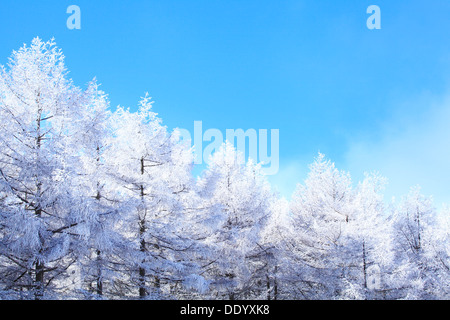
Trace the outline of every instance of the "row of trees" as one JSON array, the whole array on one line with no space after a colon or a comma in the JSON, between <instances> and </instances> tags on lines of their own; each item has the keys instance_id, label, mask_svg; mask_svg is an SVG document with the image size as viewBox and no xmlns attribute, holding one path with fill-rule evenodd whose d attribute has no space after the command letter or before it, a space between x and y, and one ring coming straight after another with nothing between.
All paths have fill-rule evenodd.
<instances>
[{"instance_id":1,"label":"row of trees","mask_svg":"<svg viewBox=\"0 0 450 320\"><path fill-rule=\"evenodd\" d=\"M141 99L137 113L121 108L111 111L107 97L98 87L94 78L83 91L68 78L63 55L53 41L44 42L37 38L31 44L14 51L7 67L1 69L0 82L0 299L97 299L101 298L190 299L445 299L450 297L450 211L446 209L437 214L430 199L424 197L416 187L399 203L386 203L383 198L384 178L372 173L354 188L348 173L340 171L319 153L304 184L298 187L290 202L277 196L261 173L259 165L249 161L243 164L233 146L227 143L214 153L208 167L197 180L192 176L193 154L189 146L181 141L177 132L168 132L152 109L152 103L148 95Z\"/></svg>"}]
</instances>

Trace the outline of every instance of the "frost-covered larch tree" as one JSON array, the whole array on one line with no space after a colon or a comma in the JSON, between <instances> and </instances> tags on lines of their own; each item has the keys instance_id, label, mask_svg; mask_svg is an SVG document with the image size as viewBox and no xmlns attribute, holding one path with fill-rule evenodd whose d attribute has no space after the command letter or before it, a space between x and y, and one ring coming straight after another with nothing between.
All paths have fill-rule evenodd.
<instances>
[{"instance_id":1,"label":"frost-covered larch tree","mask_svg":"<svg viewBox=\"0 0 450 320\"><path fill-rule=\"evenodd\" d=\"M419 186L411 188L409 193L399 204L395 213L395 238L396 260L395 262L396 272L392 278L392 288L400 292L398 297L409 299L436 299L439 295L436 288L437 284L442 282L442 279L436 278L437 274L433 266L432 260L436 258L434 235L434 230L438 230L436 223L436 212L433 203L432 198L423 195Z\"/></svg>"},{"instance_id":2,"label":"frost-covered larch tree","mask_svg":"<svg viewBox=\"0 0 450 320\"><path fill-rule=\"evenodd\" d=\"M347 269L345 281L347 285L341 298L358 299L372 299L383 293L384 284L383 279L390 272L389 267L392 262L392 227L387 215L383 198L383 194L387 180L377 173L366 173L364 180L357 185L352 202L353 207L350 212L349 221L346 227L346 235L347 239L345 263Z\"/></svg>"},{"instance_id":3,"label":"frost-covered larch tree","mask_svg":"<svg viewBox=\"0 0 450 320\"><path fill-rule=\"evenodd\" d=\"M290 275L291 293L297 297L326 299L339 295L342 290L346 272L345 263L347 238L346 229L348 225L353 195L349 173L338 170L332 162L326 159L323 154L319 154L315 161L310 167L310 171L303 185L298 184L291 201L291 208L293 223L293 232L286 248L292 262L289 269L283 272Z\"/></svg>"},{"instance_id":4,"label":"frost-covered larch tree","mask_svg":"<svg viewBox=\"0 0 450 320\"><path fill-rule=\"evenodd\" d=\"M433 275L434 295L436 299L450 300L450 208L445 205L436 218L436 222L433 228L426 228L425 233L426 245L428 249L427 254L429 263L429 267Z\"/></svg>"},{"instance_id":5,"label":"frost-covered larch tree","mask_svg":"<svg viewBox=\"0 0 450 320\"><path fill-rule=\"evenodd\" d=\"M291 262L287 258L286 246L290 236L293 236L292 229L292 218L290 214L289 201L284 198L276 198L272 201L271 208L271 213L269 217L262 233L262 247L265 253L265 264L263 269L265 273L265 277L264 282L266 289L261 298L269 300L276 300L286 298L290 298L290 292L283 285L285 281L285 275L283 272L290 269Z\"/></svg>"},{"instance_id":6,"label":"frost-covered larch tree","mask_svg":"<svg viewBox=\"0 0 450 320\"><path fill-rule=\"evenodd\" d=\"M120 206L123 204L112 182L116 168L106 161L105 156L112 143L111 116L109 101L105 94L94 80L88 87L88 98L79 110L80 117L77 123L80 133L75 143L78 147L80 160L77 169L77 176L73 183L72 188L78 197L85 215L83 223L78 224L74 229L79 235L84 244L76 249L78 259L76 266L76 272L79 282L75 287L83 294L92 297L92 293L96 294L98 299L106 293L112 294L115 279L119 276L121 268L120 258L127 249L126 243L119 232L122 220ZM104 287L107 283L109 288Z\"/></svg>"},{"instance_id":7,"label":"frost-covered larch tree","mask_svg":"<svg viewBox=\"0 0 450 320\"><path fill-rule=\"evenodd\" d=\"M68 78L63 55L53 41L44 42L35 37L29 47L25 45L19 50L13 52L7 67L2 67L0 81L0 162L0 181L2 198L0 255L1 263L1 281L3 288L26 298L40 299L44 297L52 297L60 288L61 280L67 276L67 270L77 260L72 249L77 246L78 238L74 229L87 219L79 195L72 187L78 178L80 163L82 129L80 125L83 121L81 113L90 97L91 87L84 91L74 86Z\"/></svg>"},{"instance_id":8,"label":"frost-covered larch tree","mask_svg":"<svg viewBox=\"0 0 450 320\"><path fill-rule=\"evenodd\" d=\"M271 200L273 196L266 180L260 171L260 167L250 160L246 163L242 163L242 158L230 143L226 142L212 155L207 168L198 182L199 188L210 194L210 208L219 208L219 216L217 220L216 230L209 241L213 243L215 254L211 259L211 264L208 270L208 276L211 281L212 295L217 298L238 299L250 296L259 290L257 283L261 283L261 276L258 272L262 262L261 257L264 253L261 246L261 232L270 213Z\"/></svg>"},{"instance_id":9,"label":"frost-covered larch tree","mask_svg":"<svg viewBox=\"0 0 450 320\"><path fill-rule=\"evenodd\" d=\"M120 107L113 116L113 140L106 156L108 164L115 168L114 181L115 188L120 194L125 205L124 222L122 232L130 245L128 254L123 257L127 265L127 286L132 289L129 294L136 294L141 298L160 298L169 294L174 285L195 278L195 266L188 261L189 251L192 245L186 226L189 222L185 209L185 195L189 192L191 182L192 152L185 144L181 143L177 134L170 134L153 111L151 98L147 94L140 102L138 111L133 113ZM198 284L202 284L201 277L197 277Z\"/></svg>"}]
</instances>

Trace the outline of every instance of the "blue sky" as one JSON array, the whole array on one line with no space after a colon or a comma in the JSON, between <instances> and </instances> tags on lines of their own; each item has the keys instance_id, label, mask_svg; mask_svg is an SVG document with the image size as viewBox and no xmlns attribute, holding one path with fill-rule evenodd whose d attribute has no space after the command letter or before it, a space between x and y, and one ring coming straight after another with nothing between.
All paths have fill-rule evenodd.
<instances>
[{"instance_id":1,"label":"blue sky","mask_svg":"<svg viewBox=\"0 0 450 320\"><path fill-rule=\"evenodd\" d=\"M2 0L0 6L0 63L5 64L11 52L38 36L45 40L55 37L57 45L63 49L71 76L77 85L83 86L95 76L109 95L112 105L135 107L140 97L147 91L155 101L154 108L169 128L181 127L191 130L195 120L202 120L204 130L208 128L276 129L280 130L280 172L268 178L285 195L289 196L296 184L305 178L308 164L312 162L318 151L324 153L342 169L350 171L355 180L361 179L363 171L376 170L389 178L388 196L406 194L410 185L421 184L424 193L434 195L438 203L443 201L450 202L450 130L447 124L450 114L450 4L448 0L375 1L289 0L219 0L97 1L78 0L38 1ZM73 3L81 8L81 30L68 30L66 8ZM368 30L366 8L373 3L381 8L381 30Z\"/></svg>"}]
</instances>

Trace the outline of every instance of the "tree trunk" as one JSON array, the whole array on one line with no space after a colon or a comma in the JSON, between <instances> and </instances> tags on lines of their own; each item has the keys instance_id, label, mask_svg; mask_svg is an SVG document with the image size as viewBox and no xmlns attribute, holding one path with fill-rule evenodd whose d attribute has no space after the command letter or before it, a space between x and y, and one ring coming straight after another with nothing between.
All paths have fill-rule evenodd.
<instances>
[{"instance_id":1,"label":"tree trunk","mask_svg":"<svg viewBox=\"0 0 450 320\"><path fill-rule=\"evenodd\" d=\"M97 295L102 296L103 294L103 289L102 268L102 260L101 251L97 250L97 272L96 287L97 285L96 291ZM100 182L97 181L97 193L95 197L96 201L100 201L101 197L100 188ZM100 148L98 144L96 148L97 154L97 160L96 158L97 164L97 170L100 162Z\"/></svg>"},{"instance_id":2,"label":"tree trunk","mask_svg":"<svg viewBox=\"0 0 450 320\"><path fill-rule=\"evenodd\" d=\"M278 298L278 286L276 274L277 274L277 266L275 266L274 275L274 300L277 300Z\"/></svg>"},{"instance_id":3,"label":"tree trunk","mask_svg":"<svg viewBox=\"0 0 450 320\"><path fill-rule=\"evenodd\" d=\"M420 250L421 246L421 238L420 221L420 213L419 208L416 209L417 213L416 212L417 216L417 226L418 244L417 249Z\"/></svg>"},{"instance_id":4,"label":"tree trunk","mask_svg":"<svg viewBox=\"0 0 450 320\"><path fill-rule=\"evenodd\" d=\"M44 264L39 261L37 261L36 264L36 272L35 277L36 287L35 296L35 300L41 300L43 296L44 288Z\"/></svg>"},{"instance_id":5,"label":"tree trunk","mask_svg":"<svg viewBox=\"0 0 450 320\"><path fill-rule=\"evenodd\" d=\"M366 256L365 241L363 240L362 248L363 252L363 269L364 283L363 285L366 290L367 288L367 271Z\"/></svg>"},{"instance_id":6,"label":"tree trunk","mask_svg":"<svg viewBox=\"0 0 450 320\"><path fill-rule=\"evenodd\" d=\"M97 276L96 287L97 285L96 291L97 295L103 296L103 290L102 271L102 262L101 251L99 250L97 250Z\"/></svg>"},{"instance_id":7,"label":"tree trunk","mask_svg":"<svg viewBox=\"0 0 450 320\"><path fill-rule=\"evenodd\" d=\"M144 238L146 229L145 224L145 208L144 199L145 193L143 183L140 186L140 193L142 205L143 206L142 210L144 210L144 215L140 217L139 224L140 246L140 251L144 257L146 251L146 243ZM145 283L145 278L146 274L145 269L142 265L145 263L145 259L143 258L141 262L142 264L139 268L139 296L142 300L147 294ZM145 170L144 169L144 160L143 156L140 160L140 167L141 175L144 175Z\"/></svg>"},{"instance_id":8,"label":"tree trunk","mask_svg":"<svg viewBox=\"0 0 450 320\"><path fill-rule=\"evenodd\" d=\"M145 278L146 274L145 269L143 266L139 267L139 296L142 300L147 294L145 283ZM145 231L144 222L141 221L141 225L140 232L141 235L140 248L141 253L145 254L145 248L146 246L145 241L143 238L143 232ZM144 258L141 262L143 263L145 262Z\"/></svg>"},{"instance_id":9,"label":"tree trunk","mask_svg":"<svg viewBox=\"0 0 450 320\"><path fill-rule=\"evenodd\" d=\"M35 275L35 300L41 300L43 296L44 292L44 263L40 259L42 257L38 257L35 262L36 266ZM36 123L36 147L37 151L36 158L37 165L40 161L39 155L41 147L41 118L42 110L40 106L39 107L40 102L39 101L40 95L39 92L36 101L38 108ZM41 194L42 184L39 178L36 173L36 195L35 214L40 220L42 217L41 198ZM39 237L41 244L41 249L39 250L39 254L42 254L43 250L42 251L43 241L39 230Z\"/></svg>"}]
</instances>

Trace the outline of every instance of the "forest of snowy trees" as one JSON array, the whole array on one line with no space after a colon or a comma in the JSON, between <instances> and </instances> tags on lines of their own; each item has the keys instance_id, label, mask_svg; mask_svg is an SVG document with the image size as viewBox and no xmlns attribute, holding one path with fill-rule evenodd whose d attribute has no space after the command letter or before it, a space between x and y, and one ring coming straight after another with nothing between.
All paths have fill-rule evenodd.
<instances>
[{"instance_id":1,"label":"forest of snowy trees","mask_svg":"<svg viewBox=\"0 0 450 320\"><path fill-rule=\"evenodd\" d=\"M414 187L399 201L388 201L382 197L387 180L377 174L368 173L363 181L356 183L322 154L313 159L308 176L298 187L289 201L275 194L258 165L250 161L242 164L234 147L227 142L214 153L208 166L197 179L193 174L193 153L189 144L183 143L177 130L170 133L153 110L150 96L143 97L136 112L119 107L111 108L106 95L93 79L85 89L75 86L68 77L63 55L52 40L47 42L35 38L32 43L13 52L8 64L0 72L0 299L367 299L450 299L450 208L436 210L431 198L422 195L419 187Z\"/></svg>"}]
</instances>

